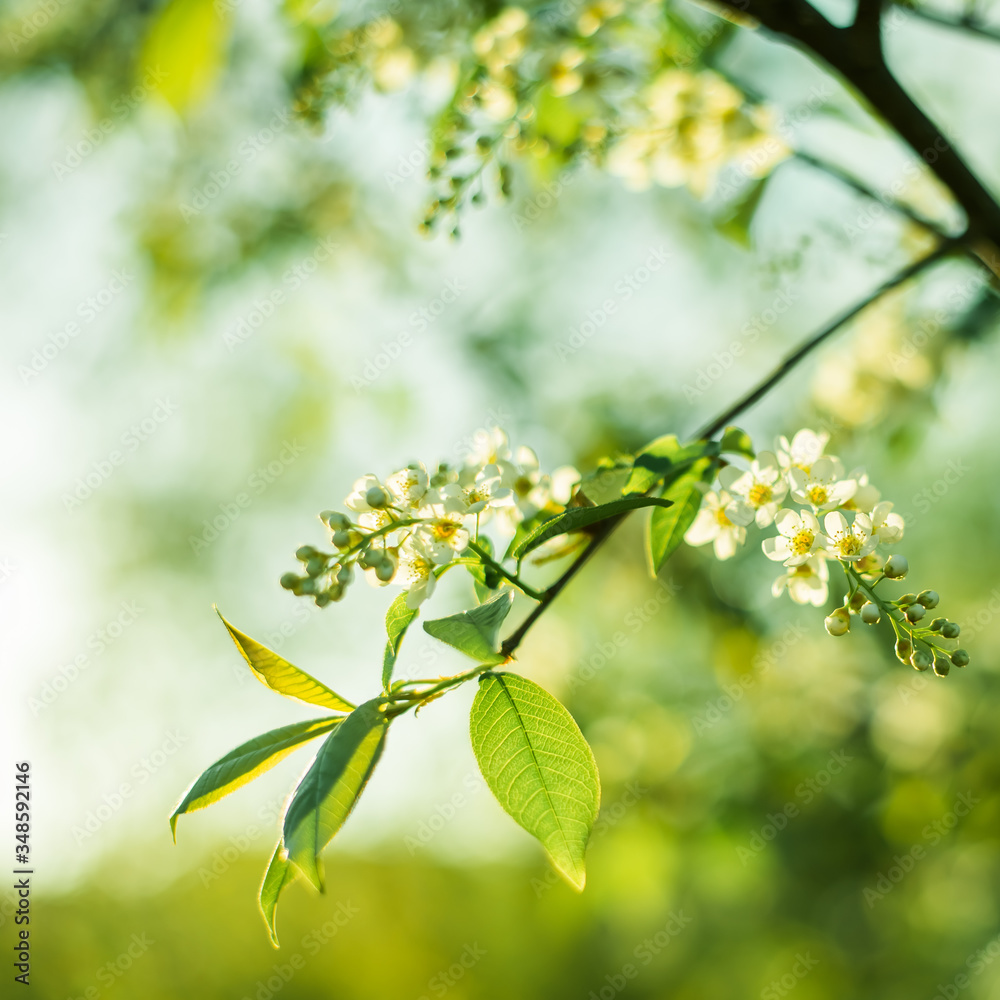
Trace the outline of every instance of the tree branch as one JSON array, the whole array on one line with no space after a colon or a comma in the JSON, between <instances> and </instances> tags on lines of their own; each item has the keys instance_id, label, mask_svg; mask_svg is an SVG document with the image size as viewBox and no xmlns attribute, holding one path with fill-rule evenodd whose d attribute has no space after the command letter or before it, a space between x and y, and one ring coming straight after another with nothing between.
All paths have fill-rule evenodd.
<instances>
[{"instance_id":1,"label":"tree branch","mask_svg":"<svg viewBox=\"0 0 1000 1000\"><path fill-rule=\"evenodd\" d=\"M1000 28L988 24L975 18L967 17L951 18L925 5L906 2L899 0L890 0L893 6L926 21L955 30L963 31L983 39L995 42L1000 42Z\"/></svg>"}]
</instances>

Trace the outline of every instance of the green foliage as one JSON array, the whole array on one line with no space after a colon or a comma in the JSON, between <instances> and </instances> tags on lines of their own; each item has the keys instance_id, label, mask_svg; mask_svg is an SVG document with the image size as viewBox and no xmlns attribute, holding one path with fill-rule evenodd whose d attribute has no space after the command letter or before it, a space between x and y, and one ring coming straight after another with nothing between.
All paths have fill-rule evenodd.
<instances>
[{"instance_id":1,"label":"green foliage","mask_svg":"<svg viewBox=\"0 0 1000 1000\"><path fill-rule=\"evenodd\" d=\"M385 622L388 638L385 649L383 659L382 679L383 689L387 690L391 681L392 674L402 641L409 626L418 615L419 610L409 608L406 602L406 593L401 593L393 602L388 609Z\"/></svg>"},{"instance_id":2,"label":"green foliage","mask_svg":"<svg viewBox=\"0 0 1000 1000\"><path fill-rule=\"evenodd\" d=\"M585 507L572 507L541 525L522 540L512 554L515 558L520 559L550 539L562 534L583 530L602 521L624 514L639 508L653 506L668 506L673 502L654 497L634 496L618 499L599 506Z\"/></svg>"},{"instance_id":3,"label":"green foliage","mask_svg":"<svg viewBox=\"0 0 1000 1000\"><path fill-rule=\"evenodd\" d=\"M498 664L505 658L499 653L499 629L510 610L513 602L513 593L508 589L489 602L462 613L425 622L423 627L427 633L450 645L483 664Z\"/></svg>"},{"instance_id":4,"label":"green foliage","mask_svg":"<svg viewBox=\"0 0 1000 1000\"><path fill-rule=\"evenodd\" d=\"M682 446L674 434L661 437L646 445L635 458L632 472L623 488L623 494L645 494L678 475L694 461L706 454L715 454L719 446L713 442L696 442Z\"/></svg>"},{"instance_id":5,"label":"green foliage","mask_svg":"<svg viewBox=\"0 0 1000 1000\"><path fill-rule=\"evenodd\" d=\"M481 770L494 796L513 819L542 843L558 871L579 891L585 884L585 848L600 807L600 783L594 756L573 718L559 702L537 684L515 673L484 673L471 710L470 729L472 745Z\"/></svg>"},{"instance_id":6,"label":"green foliage","mask_svg":"<svg viewBox=\"0 0 1000 1000\"><path fill-rule=\"evenodd\" d=\"M179 815L206 807L246 784L274 766L299 746L333 729L342 721L341 717L310 720L291 724L265 733L239 746L214 763L197 778L170 817L171 832L176 840L176 826Z\"/></svg>"},{"instance_id":7,"label":"green foliage","mask_svg":"<svg viewBox=\"0 0 1000 1000\"><path fill-rule=\"evenodd\" d=\"M237 647L253 673L263 684L286 697L339 711L351 711L355 706L313 677L296 667L274 652L233 627L216 608L216 610Z\"/></svg>"},{"instance_id":8,"label":"green foliage","mask_svg":"<svg viewBox=\"0 0 1000 1000\"><path fill-rule=\"evenodd\" d=\"M750 437L744 430L734 426L728 426L725 431L719 445L719 451L724 454L738 454L751 460L757 456Z\"/></svg>"},{"instance_id":9,"label":"green foliage","mask_svg":"<svg viewBox=\"0 0 1000 1000\"><path fill-rule=\"evenodd\" d=\"M285 886L295 879L295 870L288 860L287 852L284 851L283 845L279 840L264 876L258 895L259 907L264 918L272 944L275 948L279 947L276 926L276 908L280 894Z\"/></svg>"},{"instance_id":10,"label":"green foliage","mask_svg":"<svg viewBox=\"0 0 1000 1000\"><path fill-rule=\"evenodd\" d=\"M665 496L673 501L673 507L653 509L648 526L647 541L647 554L652 575L656 576L662 567L683 540L684 535L695 519L703 498L702 487L715 476L716 461L702 457L678 476L665 491Z\"/></svg>"},{"instance_id":11,"label":"green foliage","mask_svg":"<svg viewBox=\"0 0 1000 1000\"><path fill-rule=\"evenodd\" d=\"M283 826L283 842L290 863L296 866L316 888L322 890L322 877L318 862L321 851L341 827L354 807L382 753L389 722L381 699L373 699L356 708L327 739L321 747L312 765L296 787L286 813Z\"/></svg>"}]
</instances>

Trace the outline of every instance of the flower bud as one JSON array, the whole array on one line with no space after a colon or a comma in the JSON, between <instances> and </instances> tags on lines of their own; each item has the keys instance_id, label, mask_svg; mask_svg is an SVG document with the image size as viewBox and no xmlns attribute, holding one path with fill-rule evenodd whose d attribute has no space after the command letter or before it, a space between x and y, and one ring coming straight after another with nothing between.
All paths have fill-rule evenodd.
<instances>
[{"instance_id":1,"label":"flower bud","mask_svg":"<svg viewBox=\"0 0 1000 1000\"><path fill-rule=\"evenodd\" d=\"M915 623L921 620L926 614L926 610L921 604L914 604L906 609L905 615L908 621L912 623Z\"/></svg>"},{"instance_id":2,"label":"flower bud","mask_svg":"<svg viewBox=\"0 0 1000 1000\"><path fill-rule=\"evenodd\" d=\"M908 560L902 555L895 554L890 557L886 563L884 571L886 577L890 579L904 579L908 572Z\"/></svg>"},{"instance_id":3,"label":"flower bud","mask_svg":"<svg viewBox=\"0 0 1000 1000\"><path fill-rule=\"evenodd\" d=\"M319 554L313 546L309 545L302 545L296 551L295 556L299 561L306 562Z\"/></svg>"},{"instance_id":4,"label":"flower bud","mask_svg":"<svg viewBox=\"0 0 1000 1000\"><path fill-rule=\"evenodd\" d=\"M381 561L375 568L375 574L379 581L386 583L391 581L396 571L396 567L390 559L386 558Z\"/></svg>"},{"instance_id":5,"label":"flower bud","mask_svg":"<svg viewBox=\"0 0 1000 1000\"><path fill-rule=\"evenodd\" d=\"M942 625L940 631L942 636L949 639L956 639L960 634L961 628L957 623L949 621Z\"/></svg>"},{"instance_id":6,"label":"flower bud","mask_svg":"<svg viewBox=\"0 0 1000 1000\"><path fill-rule=\"evenodd\" d=\"M331 595L327 592L321 592L315 596L314 601L317 607L323 608L329 604L331 600Z\"/></svg>"},{"instance_id":7,"label":"flower bud","mask_svg":"<svg viewBox=\"0 0 1000 1000\"><path fill-rule=\"evenodd\" d=\"M283 589L292 590L300 583L300 577L294 573L286 572L280 577L280 585Z\"/></svg>"},{"instance_id":8,"label":"flower bud","mask_svg":"<svg viewBox=\"0 0 1000 1000\"><path fill-rule=\"evenodd\" d=\"M935 632L939 632L943 626L947 623L947 619L939 617L932 620L929 626L930 630Z\"/></svg>"},{"instance_id":9,"label":"flower bud","mask_svg":"<svg viewBox=\"0 0 1000 1000\"><path fill-rule=\"evenodd\" d=\"M309 576L317 576L324 572L326 565L326 559L323 557L317 557L310 558L306 564L306 570Z\"/></svg>"},{"instance_id":10,"label":"flower bud","mask_svg":"<svg viewBox=\"0 0 1000 1000\"><path fill-rule=\"evenodd\" d=\"M954 651L951 655L951 662L957 667L965 667L971 661L968 653L965 649L959 648Z\"/></svg>"},{"instance_id":11,"label":"flower bud","mask_svg":"<svg viewBox=\"0 0 1000 1000\"><path fill-rule=\"evenodd\" d=\"M316 594L319 588L317 582L314 578L308 578L301 581L297 592L303 594Z\"/></svg>"},{"instance_id":12,"label":"flower bud","mask_svg":"<svg viewBox=\"0 0 1000 1000\"><path fill-rule=\"evenodd\" d=\"M330 510L326 510L320 514L320 518L333 530L346 530L350 527L351 523L350 519L344 514L340 512Z\"/></svg>"},{"instance_id":13,"label":"flower bud","mask_svg":"<svg viewBox=\"0 0 1000 1000\"><path fill-rule=\"evenodd\" d=\"M850 597L849 606L851 611L858 612L865 604L867 600L866 596L859 590Z\"/></svg>"},{"instance_id":14,"label":"flower bud","mask_svg":"<svg viewBox=\"0 0 1000 1000\"><path fill-rule=\"evenodd\" d=\"M924 590L917 596L916 600L927 609L933 609L939 604L939 596L937 592L932 590Z\"/></svg>"},{"instance_id":15,"label":"flower bud","mask_svg":"<svg viewBox=\"0 0 1000 1000\"><path fill-rule=\"evenodd\" d=\"M347 548L351 542L349 531L342 529L338 529L333 532L332 539L333 544L339 549Z\"/></svg>"},{"instance_id":16,"label":"flower bud","mask_svg":"<svg viewBox=\"0 0 1000 1000\"><path fill-rule=\"evenodd\" d=\"M932 664L934 658L928 650L921 648L917 648L912 654L910 658L911 665L918 671L926 671Z\"/></svg>"},{"instance_id":17,"label":"flower bud","mask_svg":"<svg viewBox=\"0 0 1000 1000\"><path fill-rule=\"evenodd\" d=\"M907 593L897 599L896 604L902 608L915 604L917 601L916 595L912 593Z\"/></svg>"},{"instance_id":18,"label":"flower bud","mask_svg":"<svg viewBox=\"0 0 1000 1000\"><path fill-rule=\"evenodd\" d=\"M833 636L841 636L846 634L850 628L850 614L846 607L841 607L832 612L825 620L825 627L829 634Z\"/></svg>"},{"instance_id":19,"label":"flower bud","mask_svg":"<svg viewBox=\"0 0 1000 1000\"><path fill-rule=\"evenodd\" d=\"M874 603L868 602L863 605L860 610L860 616L865 623L871 625L877 624L880 620L881 614L880 609Z\"/></svg>"},{"instance_id":20,"label":"flower bud","mask_svg":"<svg viewBox=\"0 0 1000 1000\"><path fill-rule=\"evenodd\" d=\"M341 585L335 582L328 588L327 593L331 601L338 602L344 597L344 587Z\"/></svg>"},{"instance_id":21,"label":"flower bud","mask_svg":"<svg viewBox=\"0 0 1000 1000\"><path fill-rule=\"evenodd\" d=\"M374 509L381 509L387 506L390 502L391 498L387 491L381 486L373 486L367 490L365 497L368 506Z\"/></svg>"},{"instance_id":22,"label":"flower bud","mask_svg":"<svg viewBox=\"0 0 1000 1000\"><path fill-rule=\"evenodd\" d=\"M933 666L934 672L937 676L944 677L949 674L951 667L951 662L947 657L938 655L935 659Z\"/></svg>"},{"instance_id":23,"label":"flower bud","mask_svg":"<svg viewBox=\"0 0 1000 1000\"><path fill-rule=\"evenodd\" d=\"M899 637L895 644L895 652L898 659L904 663L908 663L913 650L911 641L907 638Z\"/></svg>"},{"instance_id":24,"label":"flower bud","mask_svg":"<svg viewBox=\"0 0 1000 1000\"><path fill-rule=\"evenodd\" d=\"M358 565L363 569L373 569L381 563L383 556L379 549L369 548L362 551L358 558Z\"/></svg>"},{"instance_id":25,"label":"flower bud","mask_svg":"<svg viewBox=\"0 0 1000 1000\"><path fill-rule=\"evenodd\" d=\"M353 580L353 566L349 565L342 565L337 572L336 579L339 584L346 587Z\"/></svg>"}]
</instances>

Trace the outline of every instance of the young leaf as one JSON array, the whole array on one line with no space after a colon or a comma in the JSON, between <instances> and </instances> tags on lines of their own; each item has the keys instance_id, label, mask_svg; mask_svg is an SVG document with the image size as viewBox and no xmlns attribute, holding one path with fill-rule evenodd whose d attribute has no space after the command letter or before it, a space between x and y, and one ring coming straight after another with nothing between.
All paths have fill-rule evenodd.
<instances>
[{"instance_id":1,"label":"young leaf","mask_svg":"<svg viewBox=\"0 0 1000 1000\"><path fill-rule=\"evenodd\" d=\"M746 432L735 426L728 426L725 431L720 442L720 452L739 454L751 460L755 459L756 454L753 448L752 441Z\"/></svg>"},{"instance_id":2,"label":"young leaf","mask_svg":"<svg viewBox=\"0 0 1000 1000\"><path fill-rule=\"evenodd\" d=\"M674 501L674 506L666 509L654 509L649 523L647 551L651 573L655 577L663 565L680 544L699 511L704 494L699 490L699 485L712 479L715 473L715 461L705 458L698 461L674 481L664 495Z\"/></svg>"},{"instance_id":3,"label":"young leaf","mask_svg":"<svg viewBox=\"0 0 1000 1000\"><path fill-rule=\"evenodd\" d=\"M443 618L425 622L423 628L429 634L452 646L481 663L494 664L502 662L504 657L499 654L499 629L511 608L514 594L509 590L501 592L494 600L465 612Z\"/></svg>"},{"instance_id":4,"label":"young leaf","mask_svg":"<svg viewBox=\"0 0 1000 1000\"><path fill-rule=\"evenodd\" d=\"M380 710L380 699L374 699L364 703L352 712L322 745L313 763L296 787L286 813L283 826L283 842L289 861L299 869L318 890L323 888L318 862L319 854L341 827L356 804L382 753L389 719Z\"/></svg>"},{"instance_id":5,"label":"young leaf","mask_svg":"<svg viewBox=\"0 0 1000 1000\"><path fill-rule=\"evenodd\" d=\"M567 508L563 513L541 525L521 542L512 554L518 560L550 538L569 532L578 531L604 520L642 507L655 506L670 506L671 501L653 497L631 496L612 501L599 506Z\"/></svg>"},{"instance_id":6,"label":"young leaf","mask_svg":"<svg viewBox=\"0 0 1000 1000\"><path fill-rule=\"evenodd\" d=\"M600 806L600 785L596 762L586 741L569 712L543 688L516 673L484 673L471 710L470 728L473 750L488 786L508 815L543 844L557 870L580 892L585 884L584 850Z\"/></svg>"},{"instance_id":7,"label":"young leaf","mask_svg":"<svg viewBox=\"0 0 1000 1000\"><path fill-rule=\"evenodd\" d=\"M398 595L388 609L385 622L388 639L384 652L382 676L383 689L388 690L398 653L405 634L409 626L418 614L420 610L409 608L406 603L406 592Z\"/></svg>"},{"instance_id":8,"label":"young leaf","mask_svg":"<svg viewBox=\"0 0 1000 1000\"><path fill-rule=\"evenodd\" d=\"M258 895L259 907L264 918L272 944L276 948L280 947L276 931L276 908L279 896L284 886L295 880L295 870L288 860L287 853L283 853L283 844L279 841L265 874Z\"/></svg>"},{"instance_id":9,"label":"young leaf","mask_svg":"<svg viewBox=\"0 0 1000 1000\"><path fill-rule=\"evenodd\" d=\"M594 505L600 505L622 497L624 484L631 475L632 463L619 460L603 463L581 478L576 496L581 496Z\"/></svg>"},{"instance_id":10,"label":"young leaf","mask_svg":"<svg viewBox=\"0 0 1000 1000\"><path fill-rule=\"evenodd\" d=\"M692 462L708 453L714 453L718 447L714 442L699 441L684 446L680 445L675 435L666 435L646 445L635 458L631 474L622 491L624 495L645 494L651 491L657 484L670 481L689 467Z\"/></svg>"},{"instance_id":11,"label":"young leaf","mask_svg":"<svg viewBox=\"0 0 1000 1000\"><path fill-rule=\"evenodd\" d=\"M176 841L176 826L179 815L206 807L246 784L275 765L300 745L330 731L342 721L343 717L325 717L292 724L264 733L237 747L206 769L193 783L170 817L172 835Z\"/></svg>"},{"instance_id":12,"label":"young leaf","mask_svg":"<svg viewBox=\"0 0 1000 1000\"><path fill-rule=\"evenodd\" d=\"M231 625L216 608L216 610L241 654L256 677L268 687L287 697L339 711L350 711L356 706L334 692L325 685Z\"/></svg>"}]
</instances>

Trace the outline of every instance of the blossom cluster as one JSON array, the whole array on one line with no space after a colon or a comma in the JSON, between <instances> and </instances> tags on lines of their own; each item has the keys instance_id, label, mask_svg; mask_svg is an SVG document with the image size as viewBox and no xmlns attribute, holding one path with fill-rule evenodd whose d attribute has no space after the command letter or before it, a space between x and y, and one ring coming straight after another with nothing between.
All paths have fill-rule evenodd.
<instances>
[{"instance_id":1,"label":"blossom cluster","mask_svg":"<svg viewBox=\"0 0 1000 1000\"><path fill-rule=\"evenodd\" d=\"M567 466L550 475L542 473L536 453L526 446L513 450L504 431L495 428L478 434L467 460L456 466L441 462L431 473L423 463L414 462L383 479L368 473L357 480L344 502L347 511L325 510L319 515L330 530L334 553L325 553L308 544L297 549L296 556L304 565L305 574L285 573L280 585L296 594L312 596L319 607L341 599L359 568L370 582L378 587L393 583L405 588L407 606L414 610L431 595L441 574L468 554L468 562L480 565L489 558L488 550L470 551L470 545L478 542L480 529L496 514L509 530L542 511L561 512L580 474Z\"/></svg>"},{"instance_id":2,"label":"blossom cluster","mask_svg":"<svg viewBox=\"0 0 1000 1000\"><path fill-rule=\"evenodd\" d=\"M938 596L932 589L886 601L875 590L883 580L902 580L909 569L905 556L884 552L902 539L905 525L902 517L882 497L862 468L847 472L839 457L825 453L829 435L802 428L791 440L780 436L773 451L758 452L746 470L729 463L720 468L718 489L706 490L702 506L684 537L693 547L711 543L719 560L729 559L746 542L748 526L777 531L760 543L765 557L782 565L783 573L773 581L772 592L775 597L786 591L794 602L821 607L828 602L830 582L829 562L838 562L843 567L848 590L844 603L826 618L826 631L838 636L849 632L853 614L871 626L887 617L896 632L896 655L921 671L932 666L939 675L947 674L951 665L963 666L970 662L966 651L953 649L941 641L957 639L960 626L942 617L920 626L927 611L937 606Z\"/></svg>"}]
</instances>

